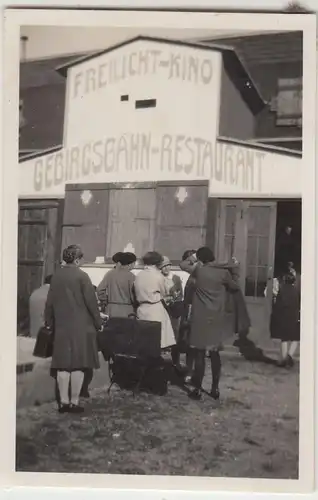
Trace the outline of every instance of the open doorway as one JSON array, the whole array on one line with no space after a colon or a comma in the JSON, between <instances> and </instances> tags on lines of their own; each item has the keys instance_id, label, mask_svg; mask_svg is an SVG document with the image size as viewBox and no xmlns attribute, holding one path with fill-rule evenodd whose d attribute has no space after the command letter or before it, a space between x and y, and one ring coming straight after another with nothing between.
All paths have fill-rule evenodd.
<instances>
[{"instance_id":1,"label":"open doorway","mask_svg":"<svg viewBox=\"0 0 318 500\"><path fill-rule=\"evenodd\" d=\"M301 242L302 220L302 209L301 200L282 200L277 202L276 242L275 247L275 262L274 275L277 276L281 275L286 269L286 265L289 261L293 262L295 270L299 273L301 273Z\"/></svg>"}]
</instances>

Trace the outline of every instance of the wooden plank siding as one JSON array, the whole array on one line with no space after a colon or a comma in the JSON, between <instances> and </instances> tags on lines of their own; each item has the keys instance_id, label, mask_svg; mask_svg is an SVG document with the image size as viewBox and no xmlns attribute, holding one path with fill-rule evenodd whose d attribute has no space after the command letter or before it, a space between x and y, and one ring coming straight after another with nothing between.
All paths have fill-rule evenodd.
<instances>
[{"instance_id":1,"label":"wooden plank siding","mask_svg":"<svg viewBox=\"0 0 318 500\"><path fill-rule=\"evenodd\" d=\"M106 263L110 262L113 254L118 251L123 251L127 246L133 250L139 259L145 252L154 249L167 256L175 263L179 263L183 252L189 248L197 248L207 242L214 248L217 211L217 203L208 201L208 182L164 182L139 184L67 185L63 226L63 247L76 243L81 245L84 253L84 261L88 264L94 263L97 257L103 257Z\"/></svg>"},{"instance_id":2,"label":"wooden plank siding","mask_svg":"<svg viewBox=\"0 0 318 500\"><path fill-rule=\"evenodd\" d=\"M41 286L46 275L52 274L59 263L60 255L61 233L61 216L63 209L63 202L52 200L24 200L19 202L18 227L18 291L17 314L18 331L22 331L28 327L28 302L32 291Z\"/></svg>"}]
</instances>

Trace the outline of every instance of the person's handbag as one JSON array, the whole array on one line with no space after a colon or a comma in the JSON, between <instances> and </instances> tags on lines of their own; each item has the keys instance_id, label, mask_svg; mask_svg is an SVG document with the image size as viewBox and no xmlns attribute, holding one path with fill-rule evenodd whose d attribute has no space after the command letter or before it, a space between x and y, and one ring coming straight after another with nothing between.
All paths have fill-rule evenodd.
<instances>
[{"instance_id":1,"label":"person's handbag","mask_svg":"<svg viewBox=\"0 0 318 500\"><path fill-rule=\"evenodd\" d=\"M39 330L34 348L33 352L33 356L46 359L52 357L53 352L53 348L54 338L53 332L48 326L43 326Z\"/></svg>"}]
</instances>

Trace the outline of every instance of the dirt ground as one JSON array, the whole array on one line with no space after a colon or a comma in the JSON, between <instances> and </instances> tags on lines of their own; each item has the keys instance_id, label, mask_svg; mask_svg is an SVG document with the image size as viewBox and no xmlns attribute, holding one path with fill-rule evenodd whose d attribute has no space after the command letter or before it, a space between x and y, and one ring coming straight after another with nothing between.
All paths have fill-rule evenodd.
<instances>
[{"instance_id":1,"label":"dirt ground","mask_svg":"<svg viewBox=\"0 0 318 500\"><path fill-rule=\"evenodd\" d=\"M223 371L220 402L215 402L207 395L199 402L190 400L181 388L173 385L169 386L168 395L158 396L142 393L133 398L130 392L112 388L110 396L106 395L106 389L94 391L86 405L85 413L79 416L59 415L53 403L17 411L17 471L98 473L121 474L175 475L298 479L298 401L299 379L298 365L289 370L259 363L251 363L238 356L223 357ZM205 384L208 390L210 373L208 369Z\"/></svg>"}]
</instances>

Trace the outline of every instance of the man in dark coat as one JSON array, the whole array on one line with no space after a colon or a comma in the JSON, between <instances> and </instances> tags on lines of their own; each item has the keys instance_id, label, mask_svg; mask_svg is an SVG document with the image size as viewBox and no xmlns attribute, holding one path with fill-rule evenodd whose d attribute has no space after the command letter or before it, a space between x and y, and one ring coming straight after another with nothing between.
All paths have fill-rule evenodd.
<instances>
[{"instance_id":1,"label":"man in dark coat","mask_svg":"<svg viewBox=\"0 0 318 500\"><path fill-rule=\"evenodd\" d=\"M99 368L99 362L97 344L97 331L102 327L102 323L94 288L88 275L83 271L79 267L83 254L78 246L72 245L63 251L63 259L65 263L52 277L51 285L47 300L45 314L45 322L54 332L54 344L51 369L57 372L57 380L60 396L60 413L69 412L78 413L84 409L79 405L79 396L83 382L85 370ZM71 386L71 397L69 397L69 386Z\"/></svg>"}]
</instances>

